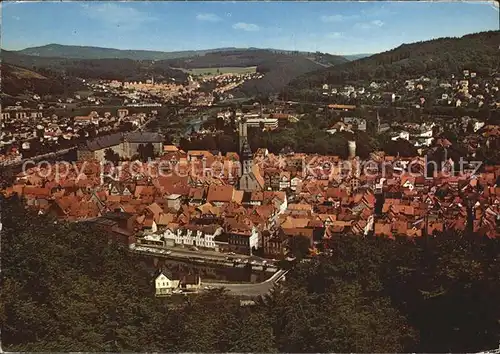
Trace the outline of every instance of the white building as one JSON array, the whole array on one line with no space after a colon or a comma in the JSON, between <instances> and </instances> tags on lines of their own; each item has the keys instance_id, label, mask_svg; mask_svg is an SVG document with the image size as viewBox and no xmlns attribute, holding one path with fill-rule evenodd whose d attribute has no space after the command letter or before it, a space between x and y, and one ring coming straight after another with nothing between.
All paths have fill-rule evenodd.
<instances>
[{"instance_id":1,"label":"white building","mask_svg":"<svg viewBox=\"0 0 500 354\"><path fill-rule=\"evenodd\" d=\"M266 129L276 129L278 126L278 119L276 118L249 118L251 119L247 119L246 124L247 122L247 127L260 127L262 123Z\"/></svg>"},{"instance_id":2,"label":"white building","mask_svg":"<svg viewBox=\"0 0 500 354\"><path fill-rule=\"evenodd\" d=\"M156 279L155 282L156 296L163 296L173 293L171 292L179 287L179 280L172 280L162 273L160 273Z\"/></svg>"},{"instance_id":3,"label":"white building","mask_svg":"<svg viewBox=\"0 0 500 354\"><path fill-rule=\"evenodd\" d=\"M476 120L473 124L473 128L474 132L476 132L482 128L485 124L485 122L477 121Z\"/></svg>"},{"instance_id":4,"label":"white building","mask_svg":"<svg viewBox=\"0 0 500 354\"><path fill-rule=\"evenodd\" d=\"M408 140L410 139L410 135L409 132L405 131L401 131L395 135L392 138L391 136L391 140L395 141L396 140L401 139Z\"/></svg>"},{"instance_id":5,"label":"white building","mask_svg":"<svg viewBox=\"0 0 500 354\"><path fill-rule=\"evenodd\" d=\"M164 232L163 236L167 244L173 246L173 245L194 246L218 251L214 238L222 233L223 231L222 227L215 225L200 226L194 225L187 225L177 229L176 230L168 228Z\"/></svg>"}]
</instances>

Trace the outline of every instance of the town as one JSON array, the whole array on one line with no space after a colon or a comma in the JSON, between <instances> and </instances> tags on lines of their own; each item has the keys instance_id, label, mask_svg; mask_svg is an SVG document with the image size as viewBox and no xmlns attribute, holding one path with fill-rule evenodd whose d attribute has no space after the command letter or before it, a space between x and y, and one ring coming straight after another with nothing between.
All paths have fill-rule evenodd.
<instances>
[{"instance_id":1,"label":"town","mask_svg":"<svg viewBox=\"0 0 500 354\"><path fill-rule=\"evenodd\" d=\"M2 235L1 342L9 351L183 352L498 352L500 277L500 72L496 5L459 3L406 4L402 3L287 3L241 2L222 4L72 2L48 5L21 3L4 6L6 40L2 45L2 100L0 108L0 231ZM51 6L62 11L58 37L46 29L55 25L45 9ZM458 11L467 19L467 27L456 25Z\"/></svg>"}]
</instances>

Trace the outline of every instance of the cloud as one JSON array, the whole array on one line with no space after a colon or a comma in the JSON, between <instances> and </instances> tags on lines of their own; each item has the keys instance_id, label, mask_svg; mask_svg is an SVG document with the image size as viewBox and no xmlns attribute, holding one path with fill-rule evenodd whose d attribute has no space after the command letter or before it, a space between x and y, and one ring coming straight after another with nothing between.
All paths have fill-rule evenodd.
<instances>
[{"instance_id":1,"label":"cloud","mask_svg":"<svg viewBox=\"0 0 500 354\"><path fill-rule=\"evenodd\" d=\"M140 28L143 24L154 21L157 19L149 13L140 11L130 6L124 5L128 3L103 3L101 4L97 3L87 3L81 5L87 17L101 22L106 25L116 28L127 29L135 29Z\"/></svg>"},{"instance_id":2,"label":"cloud","mask_svg":"<svg viewBox=\"0 0 500 354\"><path fill-rule=\"evenodd\" d=\"M385 5L369 8L371 9L366 9L361 11L362 16L365 17L377 18L394 15L397 13L393 10L394 6L392 6L388 3L383 4Z\"/></svg>"},{"instance_id":3,"label":"cloud","mask_svg":"<svg viewBox=\"0 0 500 354\"><path fill-rule=\"evenodd\" d=\"M343 36L341 32L334 32L326 34L326 37L332 39L341 38Z\"/></svg>"},{"instance_id":4,"label":"cloud","mask_svg":"<svg viewBox=\"0 0 500 354\"><path fill-rule=\"evenodd\" d=\"M199 13L201 14L197 14L196 19L200 21L214 22L218 22L222 19L218 16L214 14L210 13Z\"/></svg>"},{"instance_id":5,"label":"cloud","mask_svg":"<svg viewBox=\"0 0 500 354\"><path fill-rule=\"evenodd\" d=\"M356 19L360 17L357 15L349 15L347 16L339 14L334 14L336 15L324 15L320 17L320 19L322 22L329 23L333 23L346 21Z\"/></svg>"},{"instance_id":6,"label":"cloud","mask_svg":"<svg viewBox=\"0 0 500 354\"><path fill-rule=\"evenodd\" d=\"M252 32L259 31L260 29L260 27L258 25L249 23L239 22L240 23L235 23L232 27L237 30L240 30Z\"/></svg>"},{"instance_id":7,"label":"cloud","mask_svg":"<svg viewBox=\"0 0 500 354\"><path fill-rule=\"evenodd\" d=\"M362 23L357 23L355 24L355 28L366 30L370 29L379 28L383 26L384 24L384 22L380 20L373 20L373 21Z\"/></svg>"},{"instance_id":8,"label":"cloud","mask_svg":"<svg viewBox=\"0 0 500 354\"><path fill-rule=\"evenodd\" d=\"M336 22L340 22L345 19L344 18L342 15L332 15L328 16L324 15L320 17L321 21L327 23Z\"/></svg>"}]
</instances>

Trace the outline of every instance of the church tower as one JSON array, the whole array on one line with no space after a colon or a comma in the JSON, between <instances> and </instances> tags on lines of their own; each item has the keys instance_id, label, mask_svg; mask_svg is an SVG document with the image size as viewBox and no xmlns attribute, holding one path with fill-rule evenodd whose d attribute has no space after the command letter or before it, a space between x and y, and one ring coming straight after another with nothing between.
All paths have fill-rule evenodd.
<instances>
[{"instance_id":1,"label":"church tower","mask_svg":"<svg viewBox=\"0 0 500 354\"><path fill-rule=\"evenodd\" d=\"M241 151L240 154L240 160L242 164L242 175L247 175L251 173L252 171L253 158L253 154L246 138L243 142L243 146Z\"/></svg>"},{"instance_id":2,"label":"church tower","mask_svg":"<svg viewBox=\"0 0 500 354\"><path fill-rule=\"evenodd\" d=\"M245 141L247 141L247 127L246 118L241 118L238 123L238 138L239 136L238 144L239 152L241 153L243 150L243 146Z\"/></svg>"},{"instance_id":3,"label":"church tower","mask_svg":"<svg viewBox=\"0 0 500 354\"><path fill-rule=\"evenodd\" d=\"M380 124L381 126L380 120L379 111L377 108L377 134L380 134L381 133L381 129Z\"/></svg>"}]
</instances>

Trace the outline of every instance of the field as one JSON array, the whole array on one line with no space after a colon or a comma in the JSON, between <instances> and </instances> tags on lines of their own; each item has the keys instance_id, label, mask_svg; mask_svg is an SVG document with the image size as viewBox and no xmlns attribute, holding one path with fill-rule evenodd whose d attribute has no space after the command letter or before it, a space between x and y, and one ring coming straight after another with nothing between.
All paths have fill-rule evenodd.
<instances>
[{"instance_id":1,"label":"field","mask_svg":"<svg viewBox=\"0 0 500 354\"><path fill-rule=\"evenodd\" d=\"M178 69L183 71L192 75L210 76L211 75L231 73L234 74L240 74L255 73L257 68L255 65L250 67L232 67L210 68L204 68L182 69Z\"/></svg>"}]
</instances>

